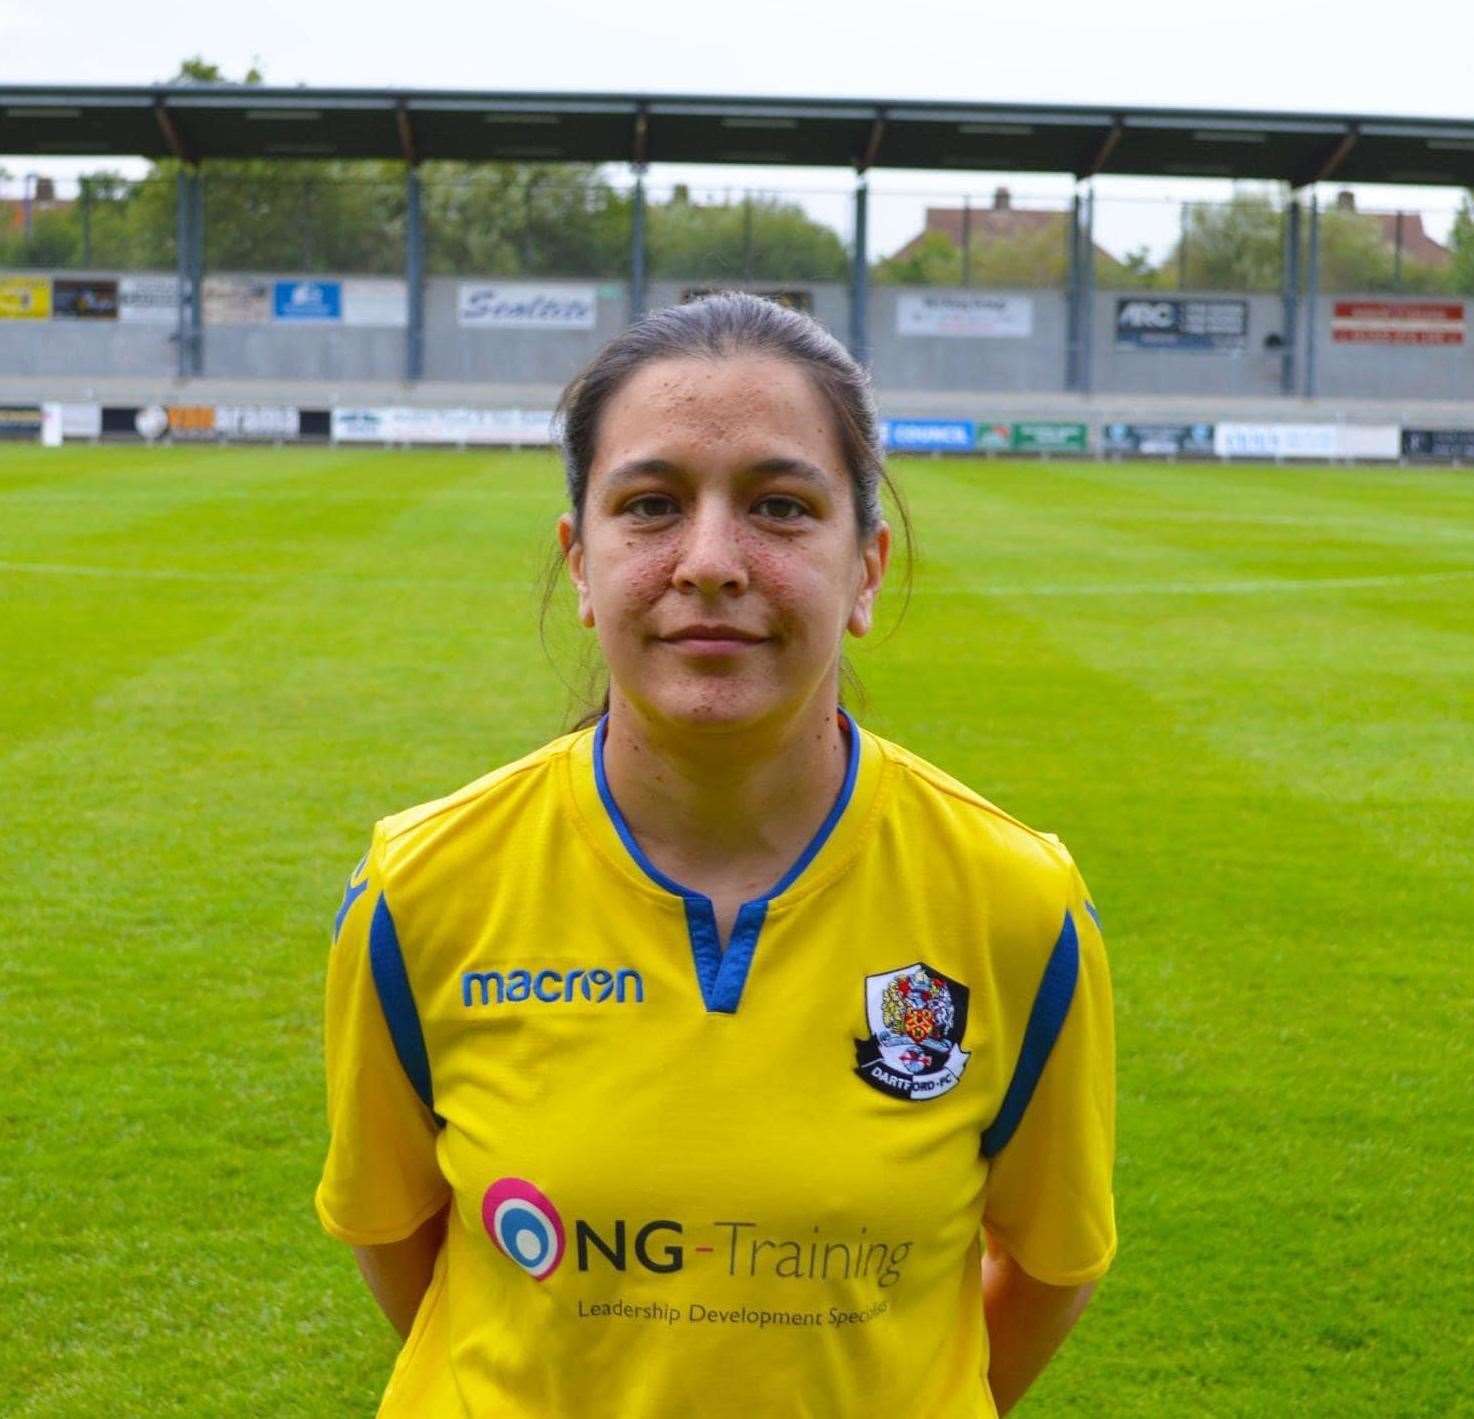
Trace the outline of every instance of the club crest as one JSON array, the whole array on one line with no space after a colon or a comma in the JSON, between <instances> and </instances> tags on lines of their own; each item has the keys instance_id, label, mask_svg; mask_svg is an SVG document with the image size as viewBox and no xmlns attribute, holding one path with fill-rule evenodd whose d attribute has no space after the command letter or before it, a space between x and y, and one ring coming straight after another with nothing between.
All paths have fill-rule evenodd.
<instances>
[{"instance_id":1,"label":"club crest","mask_svg":"<svg viewBox=\"0 0 1474 1419\"><path fill-rule=\"evenodd\" d=\"M872 1032L868 1039L856 1040L857 1074L880 1092L915 1101L933 1099L956 1086L971 1055L959 1048L967 1024L968 988L921 962L865 978L866 1021Z\"/></svg>"}]
</instances>

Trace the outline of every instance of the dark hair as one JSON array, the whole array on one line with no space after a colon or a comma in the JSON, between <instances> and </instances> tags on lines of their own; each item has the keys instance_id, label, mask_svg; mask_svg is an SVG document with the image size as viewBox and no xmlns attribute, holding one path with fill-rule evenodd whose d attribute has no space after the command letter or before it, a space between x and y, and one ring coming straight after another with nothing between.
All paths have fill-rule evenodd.
<instances>
[{"instance_id":1,"label":"dark hair","mask_svg":"<svg viewBox=\"0 0 1474 1419\"><path fill-rule=\"evenodd\" d=\"M904 587L909 600L912 533L909 512L886 468L869 376L838 340L809 316L750 293L734 291L713 294L646 315L608 342L566 387L557 408L567 489L576 531L580 526L602 416L609 402L637 371L653 362L671 359L720 359L746 355L766 355L791 362L808 376L832 412L846 469L850 477L859 534L863 538L872 535L883 521L881 489L887 490L896 508L906 545ZM562 563L555 557L544 592L544 619ZM847 664L843 676L854 689L860 686ZM609 706L606 688L601 712Z\"/></svg>"}]
</instances>

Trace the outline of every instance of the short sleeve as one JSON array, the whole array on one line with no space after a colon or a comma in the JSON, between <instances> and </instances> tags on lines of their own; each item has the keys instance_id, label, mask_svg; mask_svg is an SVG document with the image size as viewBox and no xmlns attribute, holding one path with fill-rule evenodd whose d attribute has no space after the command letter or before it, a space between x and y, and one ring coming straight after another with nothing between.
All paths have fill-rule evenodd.
<instances>
[{"instance_id":1,"label":"short sleeve","mask_svg":"<svg viewBox=\"0 0 1474 1419\"><path fill-rule=\"evenodd\" d=\"M315 1203L320 1222L331 1235L356 1246L386 1243L406 1238L444 1206L451 1196L436 1157L437 1126L434 1117L415 1091L394 1048L373 977L370 950L371 927L384 893L380 864L381 836L377 828L369 852L351 877L335 920L326 985L325 1052L330 1143Z\"/></svg>"},{"instance_id":2,"label":"short sleeve","mask_svg":"<svg viewBox=\"0 0 1474 1419\"><path fill-rule=\"evenodd\" d=\"M986 1230L1030 1276L1052 1285L1077 1285L1100 1277L1108 1268L1117 1249L1112 1182L1115 1147L1115 1056L1112 990L1099 920L1081 876L1071 863L1071 900L1068 908L1077 939L1078 974L1063 1025L1015 1132L993 1160L988 1178L983 1222Z\"/></svg>"}]
</instances>

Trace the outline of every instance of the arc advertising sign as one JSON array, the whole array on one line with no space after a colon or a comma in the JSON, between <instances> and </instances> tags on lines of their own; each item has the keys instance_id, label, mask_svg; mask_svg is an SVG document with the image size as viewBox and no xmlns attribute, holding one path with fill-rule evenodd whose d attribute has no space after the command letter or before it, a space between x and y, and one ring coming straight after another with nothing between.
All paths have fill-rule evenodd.
<instances>
[{"instance_id":1,"label":"arc advertising sign","mask_svg":"<svg viewBox=\"0 0 1474 1419\"><path fill-rule=\"evenodd\" d=\"M1241 352L1247 344L1249 306L1245 299L1192 299L1134 296L1119 298L1116 303L1115 342L1118 347L1152 350L1226 352Z\"/></svg>"}]
</instances>

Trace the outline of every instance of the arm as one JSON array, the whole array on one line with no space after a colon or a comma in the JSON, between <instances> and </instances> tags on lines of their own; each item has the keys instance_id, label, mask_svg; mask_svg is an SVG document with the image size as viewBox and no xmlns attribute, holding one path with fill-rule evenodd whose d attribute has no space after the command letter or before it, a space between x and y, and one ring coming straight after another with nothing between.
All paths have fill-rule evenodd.
<instances>
[{"instance_id":1,"label":"arm","mask_svg":"<svg viewBox=\"0 0 1474 1419\"><path fill-rule=\"evenodd\" d=\"M437 1256L445 1236L447 1211L443 1209L408 1237L393 1243L353 1247L358 1266L376 1302L402 1339L407 1339L422 1300L430 1282Z\"/></svg>"},{"instance_id":2,"label":"arm","mask_svg":"<svg viewBox=\"0 0 1474 1419\"><path fill-rule=\"evenodd\" d=\"M1000 1417L1008 1413L1042 1371L1083 1312L1095 1288L1094 1282L1076 1286L1054 1286L1032 1278L990 1238L988 1252L983 1263L983 1303L990 1350L988 1381Z\"/></svg>"}]
</instances>

